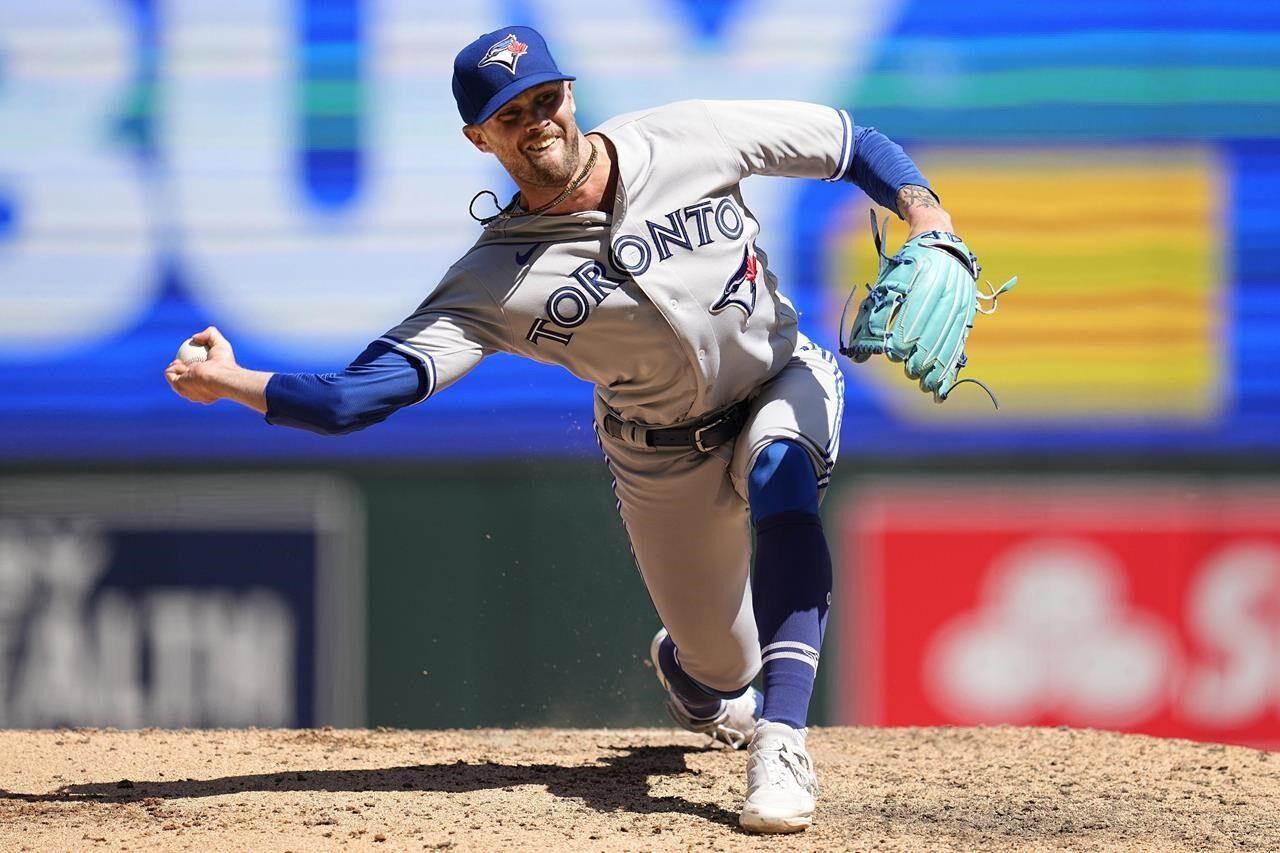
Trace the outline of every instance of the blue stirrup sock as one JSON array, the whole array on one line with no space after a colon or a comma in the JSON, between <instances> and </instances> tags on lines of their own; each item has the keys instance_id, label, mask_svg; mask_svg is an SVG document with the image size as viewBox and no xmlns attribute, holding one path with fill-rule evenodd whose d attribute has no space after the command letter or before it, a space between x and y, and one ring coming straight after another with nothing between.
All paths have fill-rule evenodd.
<instances>
[{"instance_id":1,"label":"blue stirrup sock","mask_svg":"<svg viewBox=\"0 0 1280 853\"><path fill-rule=\"evenodd\" d=\"M756 621L761 647L765 698L761 718L802 729L806 724L833 587L831 560L817 506L817 480L808 453L794 442L778 441L765 448L752 470L749 485L756 540L752 588Z\"/></svg>"}]
</instances>

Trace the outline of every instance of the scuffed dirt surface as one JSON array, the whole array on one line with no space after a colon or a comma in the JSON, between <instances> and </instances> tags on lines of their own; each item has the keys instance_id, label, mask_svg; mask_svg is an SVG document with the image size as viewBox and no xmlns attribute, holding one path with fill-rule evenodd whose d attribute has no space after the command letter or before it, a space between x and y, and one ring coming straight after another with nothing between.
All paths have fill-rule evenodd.
<instances>
[{"instance_id":1,"label":"scuffed dirt surface","mask_svg":"<svg viewBox=\"0 0 1280 853\"><path fill-rule=\"evenodd\" d=\"M1249 749L1063 729L894 729L832 728L814 730L809 742L824 786L814 827L802 836L755 837L738 830L736 816L744 790L745 753L703 748L704 739L672 730L278 731L0 731L0 850L249 849L266 851L348 849L821 850L1280 850L1280 755Z\"/></svg>"}]
</instances>

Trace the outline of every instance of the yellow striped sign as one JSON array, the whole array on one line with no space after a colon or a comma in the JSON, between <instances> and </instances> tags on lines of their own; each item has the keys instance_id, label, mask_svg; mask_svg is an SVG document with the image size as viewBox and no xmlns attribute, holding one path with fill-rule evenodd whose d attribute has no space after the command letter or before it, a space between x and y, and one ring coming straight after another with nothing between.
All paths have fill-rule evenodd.
<instances>
[{"instance_id":1,"label":"yellow striped sign","mask_svg":"<svg viewBox=\"0 0 1280 853\"><path fill-rule=\"evenodd\" d=\"M902 374L901 367L878 358L852 369L853 379L876 386L894 412L916 421L1058 419L1114 422L1152 417L1183 422L1212 420L1220 410L1229 371L1225 308L1227 291L1224 171L1210 148L1154 146L1001 151L958 149L912 151L954 219L956 228L983 263L985 277L998 284L1017 273L1019 285L1003 297L996 316L978 316L968 347L969 365L960 375L982 379L998 394L1003 411L997 414L976 386L962 386L944 406L937 406ZM876 268L866 213L870 203L862 196L841 214L845 226L828 247L831 296L843 298L850 282L871 281ZM890 252L906 237L905 224L892 219Z\"/></svg>"}]
</instances>

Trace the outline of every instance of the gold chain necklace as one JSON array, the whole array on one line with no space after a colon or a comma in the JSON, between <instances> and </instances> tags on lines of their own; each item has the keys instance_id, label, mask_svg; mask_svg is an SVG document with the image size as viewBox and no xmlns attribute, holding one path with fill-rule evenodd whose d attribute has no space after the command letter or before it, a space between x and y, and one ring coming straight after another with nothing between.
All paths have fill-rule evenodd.
<instances>
[{"instance_id":1,"label":"gold chain necklace","mask_svg":"<svg viewBox=\"0 0 1280 853\"><path fill-rule=\"evenodd\" d=\"M486 194L493 196L495 207L497 204L497 195L489 190L483 190L475 195L469 207L469 213L483 225L499 220L507 220L518 217L539 215L557 206L581 187L591 175L598 158L598 150L594 143L589 141L592 150L587 162L581 172L552 200L530 211L520 211L517 204L519 197L518 193L505 208L500 209L497 214L484 218L476 217L472 210L475 200Z\"/></svg>"}]
</instances>

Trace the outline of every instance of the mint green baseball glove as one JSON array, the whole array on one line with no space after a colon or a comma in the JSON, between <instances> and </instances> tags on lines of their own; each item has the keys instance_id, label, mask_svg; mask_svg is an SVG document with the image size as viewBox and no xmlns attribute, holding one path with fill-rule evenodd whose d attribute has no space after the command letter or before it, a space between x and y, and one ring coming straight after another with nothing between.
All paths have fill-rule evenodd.
<instances>
[{"instance_id":1,"label":"mint green baseball glove","mask_svg":"<svg viewBox=\"0 0 1280 853\"><path fill-rule=\"evenodd\" d=\"M883 251L888 219L878 226L874 210L870 217L879 264L878 278L861 303L851 329L848 344L844 339L845 314L853 297L851 293L841 317L840 352L860 364L874 355L884 354L892 361L903 363L907 377L918 380L922 391L933 394L935 402L944 402L957 384L973 381L985 390L999 409L997 399L986 385L975 379L958 380L958 372L968 363L964 347L977 313L991 314L995 312L997 298L1016 284L1016 277L985 294L978 291L977 280L982 271L976 257L959 237L948 232L934 231L922 233L907 241L897 254L888 258Z\"/></svg>"}]
</instances>

